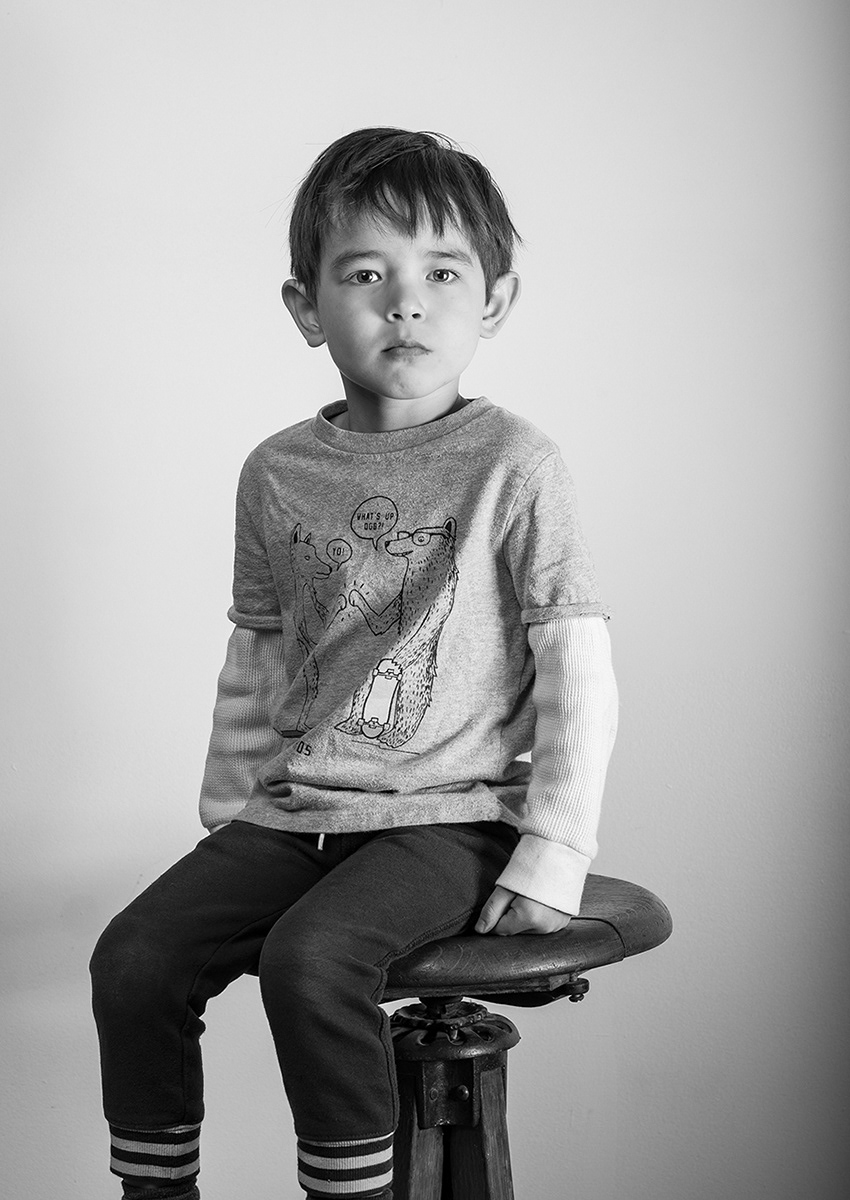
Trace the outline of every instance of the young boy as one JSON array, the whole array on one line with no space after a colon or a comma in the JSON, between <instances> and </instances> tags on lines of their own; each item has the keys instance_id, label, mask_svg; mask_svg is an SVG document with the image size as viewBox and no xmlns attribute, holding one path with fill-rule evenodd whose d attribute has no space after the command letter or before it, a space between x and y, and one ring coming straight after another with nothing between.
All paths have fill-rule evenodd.
<instances>
[{"instance_id":1,"label":"young boy","mask_svg":"<svg viewBox=\"0 0 850 1200\"><path fill-rule=\"evenodd\" d=\"M92 963L106 1114L126 1198L196 1200L202 1081L199 1041L206 1002L242 973L256 970L298 1136L299 1181L309 1197L390 1198L397 1097L387 1015L380 1005L389 964L423 942L461 932L504 935L558 931L576 914L591 858L617 707L605 618L575 512L572 486L553 443L528 422L482 399L462 399L458 383L480 339L496 336L520 295L511 259L517 236L500 193L482 164L438 136L381 128L352 132L322 153L297 192L290 232L293 276L283 286L283 301L310 347L326 345L342 377L345 398L263 442L248 458L238 486L232 632L221 678L201 801L201 820L212 833L110 923Z\"/></svg>"}]
</instances>

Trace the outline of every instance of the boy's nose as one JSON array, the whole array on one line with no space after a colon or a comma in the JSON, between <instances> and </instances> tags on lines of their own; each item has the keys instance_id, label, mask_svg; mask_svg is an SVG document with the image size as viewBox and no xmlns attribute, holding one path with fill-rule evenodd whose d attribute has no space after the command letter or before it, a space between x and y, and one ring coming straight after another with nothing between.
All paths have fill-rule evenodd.
<instances>
[{"instance_id":1,"label":"boy's nose","mask_svg":"<svg viewBox=\"0 0 850 1200\"><path fill-rule=\"evenodd\" d=\"M398 322L420 319L425 315L425 309L421 298L413 287L399 287L388 297L386 315L388 320Z\"/></svg>"}]
</instances>

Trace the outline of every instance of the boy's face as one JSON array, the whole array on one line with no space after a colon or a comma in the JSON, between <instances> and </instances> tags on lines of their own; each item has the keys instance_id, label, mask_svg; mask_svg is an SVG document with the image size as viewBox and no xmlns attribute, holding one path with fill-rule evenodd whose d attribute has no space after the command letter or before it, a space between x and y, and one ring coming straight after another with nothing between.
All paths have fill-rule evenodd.
<instances>
[{"instance_id":1,"label":"boy's face","mask_svg":"<svg viewBox=\"0 0 850 1200\"><path fill-rule=\"evenodd\" d=\"M284 290L289 308L311 346L326 343L350 397L353 388L359 396L454 403L461 374L473 357L479 337L493 337L515 300L511 276L498 281L488 302L482 265L463 232L449 227L441 238L426 224L412 237L366 216L335 229L324 243L316 297L312 303L302 294L300 319ZM506 281L512 298L505 296Z\"/></svg>"}]
</instances>

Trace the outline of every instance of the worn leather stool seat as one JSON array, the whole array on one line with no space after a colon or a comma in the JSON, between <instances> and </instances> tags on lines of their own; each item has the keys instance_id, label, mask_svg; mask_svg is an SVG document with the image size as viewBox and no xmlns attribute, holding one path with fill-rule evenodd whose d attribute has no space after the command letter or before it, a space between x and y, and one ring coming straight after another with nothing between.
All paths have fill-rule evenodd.
<instances>
[{"instance_id":1,"label":"worn leather stool seat","mask_svg":"<svg viewBox=\"0 0 850 1200\"><path fill-rule=\"evenodd\" d=\"M392 965L384 1000L443 995L502 996L501 1003L535 1004L559 998L558 989L579 973L616 962L658 946L669 937L673 924L667 907L646 888L618 879L590 874L587 879L580 912L563 931L545 935L523 934L506 937L474 934L443 939L428 943Z\"/></svg>"},{"instance_id":2,"label":"worn leather stool seat","mask_svg":"<svg viewBox=\"0 0 850 1200\"><path fill-rule=\"evenodd\" d=\"M394 1199L399 1200L513 1200L505 1107L507 1051L521 1039L512 1021L467 1001L483 999L506 1005L535 1006L565 997L581 1001L589 986L582 973L654 948L666 940L673 929L670 913L658 898L641 886L605 876L589 875L580 912L563 931L545 935L523 934L506 937L473 934L443 939L422 946L391 966L384 1001L418 997L421 1003L402 1008L391 1018L399 1083L400 1121L396 1137Z\"/></svg>"}]
</instances>

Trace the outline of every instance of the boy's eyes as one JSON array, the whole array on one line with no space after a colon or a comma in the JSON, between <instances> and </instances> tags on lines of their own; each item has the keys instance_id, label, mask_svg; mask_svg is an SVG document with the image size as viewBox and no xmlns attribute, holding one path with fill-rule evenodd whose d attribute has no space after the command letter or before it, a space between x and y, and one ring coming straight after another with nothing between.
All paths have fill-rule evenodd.
<instances>
[{"instance_id":1,"label":"boy's eyes","mask_svg":"<svg viewBox=\"0 0 850 1200\"><path fill-rule=\"evenodd\" d=\"M377 282L381 279L377 271L370 269L360 269L347 277L347 281L360 285L365 285ZM459 273L448 268L436 268L428 274L427 278L437 283L448 283L457 278Z\"/></svg>"}]
</instances>

